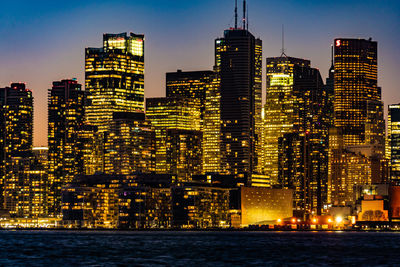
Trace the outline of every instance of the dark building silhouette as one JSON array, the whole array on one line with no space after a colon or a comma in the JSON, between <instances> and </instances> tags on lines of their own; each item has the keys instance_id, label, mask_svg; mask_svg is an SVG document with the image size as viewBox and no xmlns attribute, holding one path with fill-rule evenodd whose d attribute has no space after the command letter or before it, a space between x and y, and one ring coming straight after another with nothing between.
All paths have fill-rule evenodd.
<instances>
[{"instance_id":1,"label":"dark building silhouette","mask_svg":"<svg viewBox=\"0 0 400 267\"><path fill-rule=\"evenodd\" d=\"M257 155L259 151L258 145L261 122L261 102L262 60L262 41L251 34L246 28L246 19L244 15L242 28L238 28L236 23L235 27L224 31L224 36L215 40L215 67L220 79L220 105L222 170L228 174L232 174L238 177L250 177L255 170L257 165Z\"/></svg>"}]
</instances>

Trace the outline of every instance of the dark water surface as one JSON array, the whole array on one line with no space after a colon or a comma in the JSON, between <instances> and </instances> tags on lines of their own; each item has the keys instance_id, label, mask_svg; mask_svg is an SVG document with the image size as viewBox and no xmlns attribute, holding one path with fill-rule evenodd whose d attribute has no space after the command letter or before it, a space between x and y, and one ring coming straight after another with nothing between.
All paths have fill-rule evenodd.
<instances>
[{"instance_id":1,"label":"dark water surface","mask_svg":"<svg viewBox=\"0 0 400 267\"><path fill-rule=\"evenodd\" d=\"M365 266L388 265L400 265L400 233L316 232L133 232L37 231L0 231L0 265L49 266L74 266L78 265L101 266L155 266L236 266L251 265L255 266L342 265Z\"/></svg>"}]
</instances>

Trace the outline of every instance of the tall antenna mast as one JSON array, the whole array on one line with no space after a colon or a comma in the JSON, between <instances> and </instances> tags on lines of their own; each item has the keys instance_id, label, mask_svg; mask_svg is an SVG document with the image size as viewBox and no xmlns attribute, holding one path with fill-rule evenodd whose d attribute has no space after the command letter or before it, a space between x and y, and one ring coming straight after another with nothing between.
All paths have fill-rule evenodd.
<instances>
[{"instance_id":1,"label":"tall antenna mast","mask_svg":"<svg viewBox=\"0 0 400 267\"><path fill-rule=\"evenodd\" d=\"M331 45L331 65L334 66L334 47L335 46Z\"/></svg>"},{"instance_id":2,"label":"tall antenna mast","mask_svg":"<svg viewBox=\"0 0 400 267\"><path fill-rule=\"evenodd\" d=\"M282 23L282 44L281 53L281 57L284 56L288 56L285 54L284 37L284 26Z\"/></svg>"},{"instance_id":3,"label":"tall antenna mast","mask_svg":"<svg viewBox=\"0 0 400 267\"><path fill-rule=\"evenodd\" d=\"M247 31L249 28L249 18L248 11L249 13L248 9L249 11L248 6L247 4L247 11L246 22L247 26L246 24Z\"/></svg>"},{"instance_id":4,"label":"tall antenna mast","mask_svg":"<svg viewBox=\"0 0 400 267\"><path fill-rule=\"evenodd\" d=\"M235 29L237 29L237 22L238 18L237 5L237 0L235 0L235 12L234 10L235 14Z\"/></svg>"},{"instance_id":5,"label":"tall antenna mast","mask_svg":"<svg viewBox=\"0 0 400 267\"><path fill-rule=\"evenodd\" d=\"M243 3L243 29L246 29L246 0L244 0Z\"/></svg>"}]
</instances>

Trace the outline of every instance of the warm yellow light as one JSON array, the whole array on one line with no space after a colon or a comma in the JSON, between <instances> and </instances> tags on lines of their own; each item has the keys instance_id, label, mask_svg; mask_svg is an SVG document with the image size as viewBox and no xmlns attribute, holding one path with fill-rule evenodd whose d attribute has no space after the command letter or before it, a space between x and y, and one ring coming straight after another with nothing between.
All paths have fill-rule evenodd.
<instances>
[{"instance_id":1,"label":"warm yellow light","mask_svg":"<svg viewBox=\"0 0 400 267\"><path fill-rule=\"evenodd\" d=\"M292 223L296 223L296 219L294 218L290 221L292 221Z\"/></svg>"},{"instance_id":2,"label":"warm yellow light","mask_svg":"<svg viewBox=\"0 0 400 267\"><path fill-rule=\"evenodd\" d=\"M312 221L314 224L318 222L319 221L315 218L313 218Z\"/></svg>"},{"instance_id":3,"label":"warm yellow light","mask_svg":"<svg viewBox=\"0 0 400 267\"><path fill-rule=\"evenodd\" d=\"M283 220L279 219L278 218L277 223L281 223L282 221Z\"/></svg>"},{"instance_id":4,"label":"warm yellow light","mask_svg":"<svg viewBox=\"0 0 400 267\"><path fill-rule=\"evenodd\" d=\"M343 220L344 219L340 216L337 216L335 219L336 223L341 223Z\"/></svg>"},{"instance_id":5,"label":"warm yellow light","mask_svg":"<svg viewBox=\"0 0 400 267\"><path fill-rule=\"evenodd\" d=\"M330 217L328 220L328 223L332 223L332 219Z\"/></svg>"}]
</instances>

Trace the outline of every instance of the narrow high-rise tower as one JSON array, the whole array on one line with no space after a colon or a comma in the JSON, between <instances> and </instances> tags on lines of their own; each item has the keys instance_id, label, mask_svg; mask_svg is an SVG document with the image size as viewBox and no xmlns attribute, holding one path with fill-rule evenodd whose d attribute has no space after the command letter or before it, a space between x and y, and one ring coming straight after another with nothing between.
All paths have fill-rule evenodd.
<instances>
[{"instance_id":1,"label":"narrow high-rise tower","mask_svg":"<svg viewBox=\"0 0 400 267\"><path fill-rule=\"evenodd\" d=\"M24 83L13 83L10 87L0 88L0 128L1 140L0 142L1 154L0 172L3 168L0 179L0 190L2 190L2 194L0 202L3 203L3 207L9 211L12 215L17 216L24 212L20 211L23 195L22 188L23 180L29 169L32 157L33 137L33 98L31 90L27 89Z\"/></svg>"},{"instance_id":2,"label":"narrow high-rise tower","mask_svg":"<svg viewBox=\"0 0 400 267\"><path fill-rule=\"evenodd\" d=\"M400 180L400 104L392 104L394 105L389 105L388 110L388 126L387 157L389 161L390 173L390 180L397 182Z\"/></svg>"},{"instance_id":3,"label":"narrow high-rise tower","mask_svg":"<svg viewBox=\"0 0 400 267\"><path fill-rule=\"evenodd\" d=\"M220 96L221 136L222 170L239 178L249 178L256 168L257 164L257 155L259 151L258 142L261 123L261 97L262 65L262 41L251 34L246 28L246 18L244 12L242 29L237 27L237 21L235 21L235 27L224 31L224 36L215 40L215 60L216 70L220 79ZM236 13L234 17L237 17L237 8L235 8Z\"/></svg>"},{"instance_id":4,"label":"narrow high-rise tower","mask_svg":"<svg viewBox=\"0 0 400 267\"><path fill-rule=\"evenodd\" d=\"M53 81L53 87L49 90L48 109L48 143L49 149L48 153L49 165L49 185L50 191L48 196L49 208L49 212L55 216L59 215L61 210L61 187L72 180L74 176L83 173L83 164L78 145L78 138L79 132L84 122L84 92L81 87L81 85L74 80Z\"/></svg>"}]
</instances>

